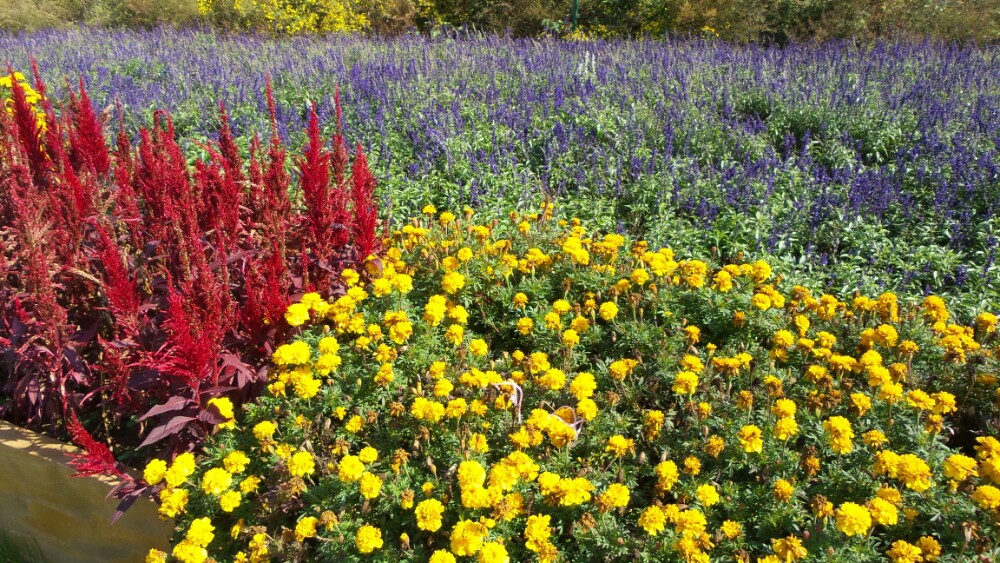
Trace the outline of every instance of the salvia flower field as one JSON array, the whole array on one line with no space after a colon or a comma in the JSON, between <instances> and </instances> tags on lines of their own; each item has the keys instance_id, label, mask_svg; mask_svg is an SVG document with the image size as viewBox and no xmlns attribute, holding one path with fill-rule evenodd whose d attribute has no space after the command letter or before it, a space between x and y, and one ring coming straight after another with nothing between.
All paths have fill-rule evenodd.
<instances>
[{"instance_id":1,"label":"salvia flower field","mask_svg":"<svg viewBox=\"0 0 1000 563\"><path fill-rule=\"evenodd\" d=\"M68 439L81 448L72 463L79 475L113 476L121 515L140 499L152 499L174 530L169 551L148 550L146 562L267 561L595 561L956 563L1000 560L1000 269L995 264L1000 186L1000 50L935 44L753 46L698 39L572 42L463 35L270 39L195 31L113 32L82 29L0 36L0 52L9 59L0 94L0 417Z\"/></svg>"},{"instance_id":2,"label":"salvia flower field","mask_svg":"<svg viewBox=\"0 0 1000 563\"><path fill-rule=\"evenodd\" d=\"M120 103L131 135L149 122L155 109L169 109L181 139L203 139L214 134L218 100L225 101L244 149L251 134L266 129L265 76L274 79L280 133L300 144L312 102L328 124L337 86L343 94L347 135L363 141L382 189L383 207L395 217L411 216L427 199L444 206L468 205L496 212L550 195L602 228L627 231L659 244L682 240L700 254L724 257L770 254L815 283L838 291L900 289L917 293L938 292L956 296L960 312L997 302L998 270L995 266L1000 175L997 155L1000 131L1000 53L995 47L883 44L862 48L841 44L791 46L783 49L698 40L585 42L495 38L298 38L277 41L194 32L114 32L81 30L0 36L0 51L16 68L25 69L33 55L56 92L82 75L100 109Z\"/></svg>"}]
</instances>

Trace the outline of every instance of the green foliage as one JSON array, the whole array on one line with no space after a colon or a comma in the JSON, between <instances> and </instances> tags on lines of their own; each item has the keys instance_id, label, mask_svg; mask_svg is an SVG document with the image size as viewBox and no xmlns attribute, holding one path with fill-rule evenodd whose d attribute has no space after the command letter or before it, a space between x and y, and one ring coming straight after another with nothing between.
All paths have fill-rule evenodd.
<instances>
[{"instance_id":1,"label":"green foliage","mask_svg":"<svg viewBox=\"0 0 1000 563\"><path fill-rule=\"evenodd\" d=\"M742 41L778 41L843 38L869 40L885 36L933 37L951 40L987 42L1000 38L1000 0L968 0L960 2L929 0L582 0L579 5L579 30L574 30L570 23L573 0L74 0L27 0L0 4L0 29L37 29L75 23L116 26L180 25L191 22L200 14L203 21L228 30L264 30L278 34L352 32L364 30L390 34L415 29L430 31L440 28L469 26L483 31L508 32L521 36L552 32L580 39L599 37L678 34L698 34Z\"/></svg>"},{"instance_id":2,"label":"green foliage","mask_svg":"<svg viewBox=\"0 0 1000 563\"><path fill-rule=\"evenodd\" d=\"M161 25L179 26L190 23L197 14L197 0L26 0L22 2L0 2L0 29L28 30L57 27L75 24L83 24L113 27L151 27Z\"/></svg>"}]
</instances>

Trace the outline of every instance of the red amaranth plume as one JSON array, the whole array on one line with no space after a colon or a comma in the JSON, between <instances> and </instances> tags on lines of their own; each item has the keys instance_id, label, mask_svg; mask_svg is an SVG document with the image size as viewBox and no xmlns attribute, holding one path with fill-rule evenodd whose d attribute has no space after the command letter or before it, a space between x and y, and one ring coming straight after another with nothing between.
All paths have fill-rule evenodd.
<instances>
[{"instance_id":1,"label":"red amaranth plume","mask_svg":"<svg viewBox=\"0 0 1000 563\"><path fill-rule=\"evenodd\" d=\"M96 173L103 176L110 170L110 157L101 122L95 113L84 84L83 77L79 78L79 97L70 92L70 126L69 130L70 152L70 160L75 170L79 170L88 165Z\"/></svg>"},{"instance_id":2,"label":"red amaranth plume","mask_svg":"<svg viewBox=\"0 0 1000 563\"><path fill-rule=\"evenodd\" d=\"M377 208L374 196L376 181L369 169L362 147L358 143L352 171L352 189L351 193L355 217L353 233L353 237L357 261L362 262L370 255L374 254L380 250L380 241L377 235Z\"/></svg>"},{"instance_id":3,"label":"red amaranth plume","mask_svg":"<svg viewBox=\"0 0 1000 563\"><path fill-rule=\"evenodd\" d=\"M74 459L68 463L78 471L74 476L107 475L114 475L124 480L131 481L132 477L120 470L114 456L108 447L104 444L95 440L78 419L75 412L71 412L67 424L67 428L71 435L73 443L85 451L81 454L69 454Z\"/></svg>"},{"instance_id":4,"label":"red amaranth plume","mask_svg":"<svg viewBox=\"0 0 1000 563\"><path fill-rule=\"evenodd\" d=\"M221 123L218 142L219 150L224 160L224 167L227 175L231 176L233 181L237 184L241 184L246 180L242 171L242 160L239 154L239 149L233 138L231 129L229 116L224 104L221 100L219 103Z\"/></svg>"},{"instance_id":5,"label":"red amaranth plume","mask_svg":"<svg viewBox=\"0 0 1000 563\"><path fill-rule=\"evenodd\" d=\"M12 68L8 66L9 74L12 83L11 88L12 94L13 116L21 148L26 157L35 183L40 186L44 185L49 167L48 158L44 150L41 131L38 125L35 113L31 106L27 101L25 91L21 85L15 78Z\"/></svg>"},{"instance_id":6,"label":"red amaranth plume","mask_svg":"<svg viewBox=\"0 0 1000 563\"><path fill-rule=\"evenodd\" d=\"M128 333L132 333L139 329L139 308L141 304L141 299L138 288L135 282L128 274L118 245L109 234L104 225L98 225L97 230L99 250L96 256L100 260L104 275L104 290L117 324Z\"/></svg>"},{"instance_id":7,"label":"red amaranth plume","mask_svg":"<svg viewBox=\"0 0 1000 563\"><path fill-rule=\"evenodd\" d=\"M329 260L332 249L330 244L333 212L330 188L330 154L323 146L315 104L311 109L308 130L308 142L304 150L303 157L295 159L299 171L300 183L307 211L307 218L309 245L319 260ZM305 241L303 241L303 256L306 255Z\"/></svg>"}]
</instances>

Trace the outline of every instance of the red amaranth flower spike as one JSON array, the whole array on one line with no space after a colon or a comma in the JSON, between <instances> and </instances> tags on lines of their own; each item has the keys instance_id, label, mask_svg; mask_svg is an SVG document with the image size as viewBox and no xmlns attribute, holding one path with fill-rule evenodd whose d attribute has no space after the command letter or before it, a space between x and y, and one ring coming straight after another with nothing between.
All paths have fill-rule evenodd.
<instances>
[{"instance_id":1,"label":"red amaranth flower spike","mask_svg":"<svg viewBox=\"0 0 1000 563\"><path fill-rule=\"evenodd\" d=\"M94 111L92 103L87 93L82 76L79 80L79 96L70 93L70 122L71 126L69 131L70 149L70 159L75 170L80 171L83 167L88 166L97 174L104 175L109 171L111 164L107 145L104 137L102 125Z\"/></svg>"},{"instance_id":2,"label":"red amaranth flower spike","mask_svg":"<svg viewBox=\"0 0 1000 563\"><path fill-rule=\"evenodd\" d=\"M113 475L125 480L131 481L132 477L120 470L114 456L108 447L104 444L95 440L78 419L75 412L71 412L67 424L67 428L71 435L73 443L85 451L81 454L69 454L74 459L68 463L78 471L72 476Z\"/></svg>"},{"instance_id":3,"label":"red amaranth flower spike","mask_svg":"<svg viewBox=\"0 0 1000 563\"><path fill-rule=\"evenodd\" d=\"M353 234L357 262L363 262L369 255L373 255L380 250L380 240L377 234L377 207L374 197L376 181L369 168L360 143L356 146L356 154L352 172L352 196L355 218Z\"/></svg>"}]
</instances>

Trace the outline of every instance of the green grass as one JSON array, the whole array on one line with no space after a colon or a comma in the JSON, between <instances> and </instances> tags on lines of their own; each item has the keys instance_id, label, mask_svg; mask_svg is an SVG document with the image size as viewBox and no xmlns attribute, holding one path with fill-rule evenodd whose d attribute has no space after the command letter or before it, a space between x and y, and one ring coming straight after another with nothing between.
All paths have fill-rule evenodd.
<instances>
[{"instance_id":1,"label":"green grass","mask_svg":"<svg viewBox=\"0 0 1000 563\"><path fill-rule=\"evenodd\" d=\"M43 559L37 551L10 537L6 532L0 531L0 563L33 563L43 561Z\"/></svg>"}]
</instances>

